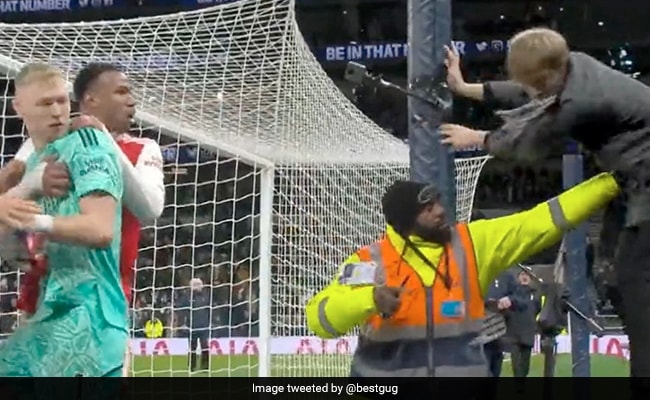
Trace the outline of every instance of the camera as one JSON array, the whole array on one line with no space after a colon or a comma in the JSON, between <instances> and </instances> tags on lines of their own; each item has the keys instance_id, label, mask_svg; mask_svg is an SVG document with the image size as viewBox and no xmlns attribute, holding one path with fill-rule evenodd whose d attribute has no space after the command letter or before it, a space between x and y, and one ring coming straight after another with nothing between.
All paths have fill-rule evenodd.
<instances>
[{"instance_id":1,"label":"camera","mask_svg":"<svg viewBox=\"0 0 650 400\"><path fill-rule=\"evenodd\" d=\"M365 89L369 89L373 91L383 88L396 90L407 96L420 100L429 104L438 110L444 112L450 112L452 105L452 94L446 84L445 79L444 66L439 66L432 76L421 77L410 82L407 88L402 87L396 84L384 80L381 76L372 74L364 65L354 62L349 62L344 73L344 78L348 81L357 85Z\"/></svg>"}]
</instances>

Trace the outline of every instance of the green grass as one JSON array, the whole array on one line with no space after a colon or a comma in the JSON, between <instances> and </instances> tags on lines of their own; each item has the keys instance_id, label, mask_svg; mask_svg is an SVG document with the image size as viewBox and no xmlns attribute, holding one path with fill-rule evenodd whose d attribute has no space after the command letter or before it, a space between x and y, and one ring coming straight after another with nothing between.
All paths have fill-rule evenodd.
<instances>
[{"instance_id":1,"label":"green grass","mask_svg":"<svg viewBox=\"0 0 650 400\"><path fill-rule=\"evenodd\" d=\"M189 373L187 356L135 356L133 363L133 375L137 377L178 377L195 376L226 377L230 376L239 377L257 377L258 360L256 356L236 355L238 356L212 356L210 372ZM342 356L326 356L289 355L285 356L273 356L272 367L273 376L344 376L346 367ZM629 377L629 364L627 360L618 357L596 354L591 354L591 377ZM571 377L571 358L569 354L559 354L556 366L556 377ZM541 377L543 369L543 357L539 355L533 355L531 363L531 377ZM512 376L510 362L506 360L503 366L503 376L507 377Z\"/></svg>"},{"instance_id":2,"label":"green grass","mask_svg":"<svg viewBox=\"0 0 650 400\"><path fill-rule=\"evenodd\" d=\"M629 377L629 362L625 359L609 355L595 354L591 354L590 359L591 377ZM572 364L570 354L559 354L555 370L556 377L572 377ZM531 360L531 370L530 377L543 377L543 368L544 358L540 355L534 355ZM507 359L503 366L503 377L512 377L511 363Z\"/></svg>"}]
</instances>

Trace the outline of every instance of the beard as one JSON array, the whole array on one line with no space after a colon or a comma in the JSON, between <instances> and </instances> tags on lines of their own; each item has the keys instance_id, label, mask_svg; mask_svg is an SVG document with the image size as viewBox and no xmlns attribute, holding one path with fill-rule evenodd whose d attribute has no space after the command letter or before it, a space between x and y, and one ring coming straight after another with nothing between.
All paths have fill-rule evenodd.
<instances>
[{"instance_id":1,"label":"beard","mask_svg":"<svg viewBox=\"0 0 650 400\"><path fill-rule=\"evenodd\" d=\"M415 235L419 236L419 237L428 242L444 245L451 241L451 227L447 226L443 227L434 227L424 226L416 223L413 229Z\"/></svg>"}]
</instances>

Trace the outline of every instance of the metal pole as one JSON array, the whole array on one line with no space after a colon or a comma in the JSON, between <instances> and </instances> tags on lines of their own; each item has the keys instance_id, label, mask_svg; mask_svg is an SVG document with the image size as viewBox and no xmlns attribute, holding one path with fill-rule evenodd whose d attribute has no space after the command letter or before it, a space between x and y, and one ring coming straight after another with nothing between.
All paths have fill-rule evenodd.
<instances>
[{"instance_id":1,"label":"metal pole","mask_svg":"<svg viewBox=\"0 0 650 400\"><path fill-rule=\"evenodd\" d=\"M409 116L409 125L410 169L411 179L419 182L436 184L443 195L443 199L450 221L455 221L456 212L455 208L456 198L454 162L452 149L440 144L438 129L441 121L442 113L424 101L410 96L408 100ZM408 80L412 83L430 78L441 66L444 58L443 45L451 43L452 4L450 0L408 0ZM428 124L421 124L422 119Z\"/></svg>"},{"instance_id":2,"label":"metal pole","mask_svg":"<svg viewBox=\"0 0 650 400\"><path fill-rule=\"evenodd\" d=\"M587 227L585 223L566 234L566 254L567 268L565 268L565 277L569 291L570 301L578 310L589 310L588 284L586 258L586 243ZM590 377L589 332L587 322L574 313L569 313L571 333L573 377ZM577 149L573 149L572 154L563 155L563 176L564 188L568 189L584 181L583 158Z\"/></svg>"}]
</instances>

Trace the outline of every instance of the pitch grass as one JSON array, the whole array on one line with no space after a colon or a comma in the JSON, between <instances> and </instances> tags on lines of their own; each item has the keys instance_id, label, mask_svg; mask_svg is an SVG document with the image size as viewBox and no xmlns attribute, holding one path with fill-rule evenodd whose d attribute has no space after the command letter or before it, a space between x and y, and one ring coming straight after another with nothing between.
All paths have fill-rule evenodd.
<instances>
[{"instance_id":1,"label":"pitch grass","mask_svg":"<svg viewBox=\"0 0 650 400\"><path fill-rule=\"evenodd\" d=\"M257 356L212 356L210 372L203 372L189 373L188 362L188 356L138 356L134 357L133 365L134 377L185 377L189 376L204 377L252 377L257 376ZM344 374L343 358L339 356L273 356L272 375L281 377L292 376L318 376L322 377L333 376L340 376ZM591 354L591 377L629 377L629 364L627 360L618 357L595 354ZM556 366L556 377L572 377L571 358L569 354L559 354ZM531 363L531 377L541 377L543 369L543 357L539 355L533 355ZM503 377L512 377L510 362L507 359L503 366Z\"/></svg>"}]
</instances>

